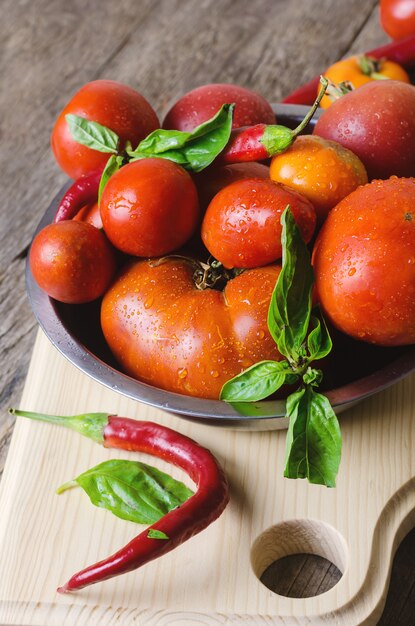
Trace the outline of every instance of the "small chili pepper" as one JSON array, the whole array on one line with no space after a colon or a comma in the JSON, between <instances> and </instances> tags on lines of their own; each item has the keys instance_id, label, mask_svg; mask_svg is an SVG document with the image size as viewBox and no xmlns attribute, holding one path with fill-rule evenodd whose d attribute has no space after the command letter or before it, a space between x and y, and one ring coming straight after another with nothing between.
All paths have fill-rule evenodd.
<instances>
[{"instance_id":1,"label":"small chili pepper","mask_svg":"<svg viewBox=\"0 0 415 626\"><path fill-rule=\"evenodd\" d=\"M228 144L217 159L217 163L224 164L230 164L251 161L258 161L267 159L288 149L296 138L306 127L312 118L322 99L328 86L328 82L323 76L318 79L322 87L312 107L300 124L293 130L281 125L271 125L259 124L252 126L239 128L232 130Z\"/></svg>"},{"instance_id":2,"label":"small chili pepper","mask_svg":"<svg viewBox=\"0 0 415 626\"><path fill-rule=\"evenodd\" d=\"M97 202L98 196L98 191L100 182L104 168L101 167L88 174L77 179L65 193L61 200L54 218L54 223L72 219L80 210L83 206Z\"/></svg>"},{"instance_id":3,"label":"small chili pepper","mask_svg":"<svg viewBox=\"0 0 415 626\"><path fill-rule=\"evenodd\" d=\"M415 34L400 41L394 41L365 53L365 55L378 59L384 58L397 63L407 68L412 68L415 64ZM320 75L315 77L286 96L281 102L288 104L301 104L308 105L313 101L320 79Z\"/></svg>"},{"instance_id":4,"label":"small chili pepper","mask_svg":"<svg viewBox=\"0 0 415 626\"><path fill-rule=\"evenodd\" d=\"M96 413L65 417L47 415L10 409L11 414L63 425L108 447L144 452L165 460L183 469L197 485L197 492L179 507L172 510L111 556L77 573L64 585L57 590L62 593L79 589L135 569L156 558L170 551L205 528L221 515L229 500L229 494L227 481L223 471L210 451L204 448L191 439L165 426L151 422L135 420L102 413ZM157 538L163 536L163 541Z\"/></svg>"}]
</instances>

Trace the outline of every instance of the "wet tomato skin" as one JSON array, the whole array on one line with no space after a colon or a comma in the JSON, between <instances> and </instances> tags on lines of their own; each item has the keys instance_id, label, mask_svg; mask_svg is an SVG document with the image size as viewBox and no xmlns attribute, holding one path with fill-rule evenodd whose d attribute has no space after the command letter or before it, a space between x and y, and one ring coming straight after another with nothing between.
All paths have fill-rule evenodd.
<instances>
[{"instance_id":1,"label":"wet tomato skin","mask_svg":"<svg viewBox=\"0 0 415 626\"><path fill-rule=\"evenodd\" d=\"M215 195L223 188L238 180L249 178L260 178L269 179L269 167L263 164L256 162L247 162L218 166L212 166L194 176L194 179L198 190L201 208L205 210Z\"/></svg>"},{"instance_id":2,"label":"wet tomato skin","mask_svg":"<svg viewBox=\"0 0 415 626\"><path fill-rule=\"evenodd\" d=\"M58 117L51 135L51 145L55 158L62 170L75 179L105 165L110 155L87 147L76 142L72 137L65 118L65 114L74 114L99 123L113 130L120 138L120 150L128 139L134 147L149 134L160 126L157 116L151 106L143 96L129 86L110 80L96 80L86 84L73 96Z\"/></svg>"},{"instance_id":3,"label":"wet tomato skin","mask_svg":"<svg viewBox=\"0 0 415 626\"><path fill-rule=\"evenodd\" d=\"M224 103L235 103L232 128L254 125L259 123L276 124L275 116L271 106L259 93L238 85L223 83L215 83L197 87L184 95L174 104L167 114L163 122L163 128L180 130L188 132L209 119L215 115Z\"/></svg>"},{"instance_id":4,"label":"wet tomato skin","mask_svg":"<svg viewBox=\"0 0 415 626\"><path fill-rule=\"evenodd\" d=\"M359 186L368 182L366 170L359 158L352 152L336 142L324 139L315 135L304 135L298 137L290 148L272 159L270 167L270 178L276 182L284 184L308 198L314 206L318 222L322 223L331 209L347 195Z\"/></svg>"},{"instance_id":5,"label":"wet tomato skin","mask_svg":"<svg viewBox=\"0 0 415 626\"><path fill-rule=\"evenodd\" d=\"M125 253L137 256L150 257L166 254L178 248L190 239L198 224L200 217L197 191L191 176L177 164L161 158L149 158L130 163L123 167L110 178L104 189L100 204L101 217L106 234L115 247Z\"/></svg>"},{"instance_id":6,"label":"wet tomato skin","mask_svg":"<svg viewBox=\"0 0 415 626\"><path fill-rule=\"evenodd\" d=\"M313 256L317 295L328 319L341 331L357 339L384 346L395 346L415 343L415 178L408 179L392 177L388 180L377 180L356 190L332 210L322 228L316 241Z\"/></svg>"},{"instance_id":7,"label":"wet tomato skin","mask_svg":"<svg viewBox=\"0 0 415 626\"><path fill-rule=\"evenodd\" d=\"M29 261L32 274L39 286L51 297L61 302L72 304L79 304L93 301L104 294L113 279L116 269L116 258L113 248L102 231L87 223L69 220L48 225L39 232L34 239L31 247Z\"/></svg>"},{"instance_id":8,"label":"wet tomato skin","mask_svg":"<svg viewBox=\"0 0 415 626\"><path fill-rule=\"evenodd\" d=\"M108 291L102 302L101 323L105 338L124 371L137 379L170 391L199 397L217 399L224 383L247 367L263 359L281 359L280 355L267 329L267 314L271 295L280 271L278 265L248 271L229 281L223 292L211 289L197 290L192 279L194 268L185 260L169 258L157 264L144 260L138 260L129 265Z\"/></svg>"},{"instance_id":9,"label":"wet tomato skin","mask_svg":"<svg viewBox=\"0 0 415 626\"><path fill-rule=\"evenodd\" d=\"M380 0L380 18L381 26L392 39L398 40L409 36L415 33L415 3L411 0Z\"/></svg>"},{"instance_id":10,"label":"wet tomato skin","mask_svg":"<svg viewBox=\"0 0 415 626\"><path fill-rule=\"evenodd\" d=\"M238 180L221 190L209 204L202 223L202 239L209 252L227 268L249 268L263 266L280 259L282 255L281 234L282 230L280 218L285 208L289 205L305 241L309 242L315 230L316 218L314 207L305 197L283 185L267 180L257 178Z\"/></svg>"},{"instance_id":11,"label":"wet tomato skin","mask_svg":"<svg viewBox=\"0 0 415 626\"><path fill-rule=\"evenodd\" d=\"M407 177L415 175L415 161L413 157L415 150L415 87L399 81L389 80L377 80L366 84L342 97L325 110L316 123L313 134L339 143L356 154L366 167L369 179L380 178L386 179L393 175Z\"/></svg>"}]
</instances>

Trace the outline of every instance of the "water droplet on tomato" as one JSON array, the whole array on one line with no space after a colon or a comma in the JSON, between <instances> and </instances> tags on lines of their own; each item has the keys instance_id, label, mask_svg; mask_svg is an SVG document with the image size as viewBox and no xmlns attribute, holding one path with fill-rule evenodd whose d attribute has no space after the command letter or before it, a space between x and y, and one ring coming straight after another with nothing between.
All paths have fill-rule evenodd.
<instances>
[{"instance_id":1,"label":"water droplet on tomato","mask_svg":"<svg viewBox=\"0 0 415 626\"><path fill-rule=\"evenodd\" d=\"M211 377L217 378L219 376L219 372L217 370L213 370L209 373L213 376Z\"/></svg>"},{"instance_id":2,"label":"water droplet on tomato","mask_svg":"<svg viewBox=\"0 0 415 626\"><path fill-rule=\"evenodd\" d=\"M152 305L154 301L154 298L151 294L146 301L144 303L144 307L145 309L149 309Z\"/></svg>"},{"instance_id":3,"label":"water droplet on tomato","mask_svg":"<svg viewBox=\"0 0 415 626\"><path fill-rule=\"evenodd\" d=\"M353 267L349 269L348 274L349 276L353 276L356 272L356 268L354 267Z\"/></svg>"},{"instance_id":4,"label":"water droplet on tomato","mask_svg":"<svg viewBox=\"0 0 415 626\"><path fill-rule=\"evenodd\" d=\"M178 377L181 379L183 379L187 377L188 372L186 368L180 368L178 371Z\"/></svg>"}]
</instances>

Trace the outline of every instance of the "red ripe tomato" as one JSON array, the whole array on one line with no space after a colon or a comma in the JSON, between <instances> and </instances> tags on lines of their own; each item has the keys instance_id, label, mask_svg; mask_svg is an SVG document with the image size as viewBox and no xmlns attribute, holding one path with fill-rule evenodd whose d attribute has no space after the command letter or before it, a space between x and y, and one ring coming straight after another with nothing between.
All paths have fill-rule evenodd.
<instances>
[{"instance_id":1,"label":"red ripe tomato","mask_svg":"<svg viewBox=\"0 0 415 626\"><path fill-rule=\"evenodd\" d=\"M202 239L209 252L227 268L249 268L262 266L273 262L282 257L281 233L282 229L280 219L285 208L289 205L305 241L310 241L316 225L316 214L311 202L295 191L269 180L254 178L234 182L220 191L213 199L209 205L202 223Z\"/></svg>"},{"instance_id":2,"label":"red ripe tomato","mask_svg":"<svg viewBox=\"0 0 415 626\"><path fill-rule=\"evenodd\" d=\"M233 119L233 128L252 125L260 123L269 124L275 124L275 115L270 104L259 94L249 89L236 85L235 84L210 84L201 86L187 93L174 104L167 114L163 122L163 128L180 130L188 132L209 119L215 115L224 103L235 103L235 107Z\"/></svg>"},{"instance_id":3,"label":"red ripe tomato","mask_svg":"<svg viewBox=\"0 0 415 626\"><path fill-rule=\"evenodd\" d=\"M98 80L86 84L75 94L60 114L53 129L51 139L52 150L59 165L71 178L76 179L106 164L110 154L97 151L80 144L73 139L65 118L65 114L73 114L83 117L107 127L114 131L121 139L121 149L128 139L134 146L159 126L157 115L144 97L132 88L117 82L108 80Z\"/></svg>"},{"instance_id":4,"label":"red ripe tomato","mask_svg":"<svg viewBox=\"0 0 415 626\"><path fill-rule=\"evenodd\" d=\"M30 252L30 268L34 278L40 287L51 297L62 302L72 304L79 304L92 301L103 295L109 286L114 276L116 269L116 263L114 250L108 241L104 233L88 223L69 220L48 225L37 234L33 241Z\"/></svg>"},{"instance_id":5,"label":"red ripe tomato","mask_svg":"<svg viewBox=\"0 0 415 626\"><path fill-rule=\"evenodd\" d=\"M99 208L98 203L95 203L90 205L86 205L80 209L73 219L77 221L81 221L86 222L94 226L99 229L103 229L103 226Z\"/></svg>"},{"instance_id":6,"label":"red ripe tomato","mask_svg":"<svg viewBox=\"0 0 415 626\"><path fill-rule=\"evenodd\" d=\"M318 236L313 255L317 293L322 307L326 315L337 328L355 338L379 345L391 346L415 343L415 178L408 179L392 177L388 181L377 180L354 191L331 211Z\"/></svg>"},{"instance_id":7,"label":"red ripe tomato","mask_svg":"<svg viewBox=\"0 0 415 626\"><path fill-rule=\"evenodd\" d=\"M196 187L190 175L176 163L160 158L149 158L130 163L123 167L110 178L104 189L100 204L101 217L106 234L115 247L128 254L147 257L160 256L179 248L191 237L199 222L199 209Z\"/></svg>"},{"instance_id":8,"label":"red ripe tomato","mask_svg":"<svg viewBox=\"0 0 415 626\"><path fill-rule=\"evenodd\" d=\"M113 353L125 372L140 380L173 392L207 398L217 399L224 383L254 363L266 359L280 360L281 356L267 328L267 317L270 298L280 271L280 267L272 266L247 271L228 282L223 292L213 289L197 290L193 281L193 268L187 260L168 258L158 264L147 261L136 261L123 271L104 297L101 310L101 322L104 335Z\"/></svg>"},{"instance_id":9,"label":"red ripe tomato","mask_svg":"<svg viewBox=\"0 0 415 626\"><path fill-rule=\"evenodd\" d=\"M246 162L207 168L193 177L198 190L201 208L205 210L212 199L223 188L238 180L249 178L260 178L269 179L269 167L263 164L256 162Z\"/></svg>"},{"instance_id":10,"label":"red ripe tomato","mask_svg":"<svg viewBox=\"0 0 415 626\"><path fill-rule=\"evenodd\" d=\"M415 33L415 4L414 0L381 0L380 5L380 19L382 27L389 36L393 39L402 39Z\"/></svg>"}]
</instances>

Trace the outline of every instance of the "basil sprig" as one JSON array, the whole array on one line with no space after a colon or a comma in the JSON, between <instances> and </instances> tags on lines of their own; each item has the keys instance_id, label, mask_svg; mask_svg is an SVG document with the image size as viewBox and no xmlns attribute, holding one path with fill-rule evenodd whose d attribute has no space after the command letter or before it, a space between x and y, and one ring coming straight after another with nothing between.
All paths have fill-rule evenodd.
<instances>
[{"instance_id":1,"label":"basil sprig","mask_svg":"<svg viewBox=\"0 0 415 626\"><path fill-rule=\"evenodd\" d=\"M183 504L194 493L183 484L161 471L144 463L133 461L115 459L104 462L86 471L73 480L59 487L57 491L59 493L78 485L83 488L94 505L111 511L115 515L120 518L142 524L151 524L157 521L171 510Z\"/></svg>"},{"instance_id":2,"label":"basil sprig","mask_svg":"<svg viewBox=\"0 0 415 626\"><path fill-rule=\"evenodd\" d=\"M223 385L220 398L228 402L250 402L262 400L276 391L285 384L300 382L301 387L287 398L286 409L289 425L287 436L284 476L290 478L307 478L309 482L334 487L341 456L341 434L337 418L327 398L315 390L322 380L322 372L311 367L312 362L325 357L331 351L332 343L326 324L318 309L312 311L312 292L314 277L308 248L304 242L288 205L282 216L282 268L273 292L268 313L268 328L277 345L279 351L285 358L280 361L263 361L255 364Z\"/></svg>"},{"instance_id":3,"label":"basil sprig","mask_svg":"<svg viewBox=\"0 0 415 626\"><path fill-rule=\"evenodd\" d=\"M139 143L135 151L128 145L126 151L131 161L151 157L157 157L170 160L191 171L199 172L211 164L228 143L231 132L234 104L224 104L218 112L209 120L203 123L190 132L159 129L153 132L149 136Z\"/></svg>"}]
</instances>

